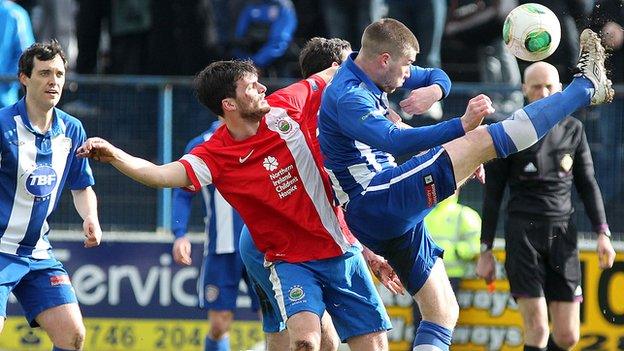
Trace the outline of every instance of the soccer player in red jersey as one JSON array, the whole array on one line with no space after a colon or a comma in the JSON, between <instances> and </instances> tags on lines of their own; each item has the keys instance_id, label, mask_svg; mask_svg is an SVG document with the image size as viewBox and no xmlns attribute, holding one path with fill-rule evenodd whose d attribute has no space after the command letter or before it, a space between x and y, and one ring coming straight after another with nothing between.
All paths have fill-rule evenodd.
<instances>
[{"instance_id":1,"label":"soccer player in red jersey","mask_svg":"<svg viewBox=\"0 0 624 351\"><path fill-rule=\"evenodd\" d=\"M90 138L79 148L78 155L110 163L127 176L151 187L185 187L195 190L212 183L238 212L249 227L255 243L264 254L282 316L287 321L291 349L318 349L320 341L320 317L325 309L329 312L341 339L357 350L387 350L386 330L390 328L389 319L366 267L359 245L346 226L341 210L333 204L328 178L322 168L322 160L316 140L316 116L305 109L318 109L322 91L337 68L333 67L281 90L265 99L266 87L258 81L256 68L248 61L222 61L209 64L196 78L197 95L200 102L225 120L225 125L217 130L211 138L177 161L160 166L128 154L100 138Z\"/></svg>"}]
</instances>

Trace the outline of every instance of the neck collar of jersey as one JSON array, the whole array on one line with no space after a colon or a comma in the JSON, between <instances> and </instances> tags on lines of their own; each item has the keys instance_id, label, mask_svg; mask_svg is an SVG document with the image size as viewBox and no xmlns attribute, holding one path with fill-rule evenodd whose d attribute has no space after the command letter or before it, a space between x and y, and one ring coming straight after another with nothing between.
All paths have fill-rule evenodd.
<instances>
[{"instance_id":1,"label":"neck collar of jersey","mask_svg":"<svg viewBox=\"0 0 624 351\"><path fill-rule=\"evenodd\" d=\"M52 122L50 128L46 133L42 133L38 131L33 128L28 117L25 100L25 97L21 98L16 105L17 105L17 109L20 116L24 125L28 130L34 134L42 135L52 137L54 137L63 133L62 129L58 122L57 115L57 109L53 107L53 111Z\"/></svg>"},{"instance_id":2,"label":"neck collar of jersey","mask_svg":"<svg viewBox=\"0 0 624 351\"><path fill-rule=\"evenodd\" d=\"M379 88L368 76L354 61L358 54L358 52L354 52L350 54L345 63L346 67L359 79L366 85L369 91L376 95L381 96L383 92Z\"/></svg>"}]
</instances>

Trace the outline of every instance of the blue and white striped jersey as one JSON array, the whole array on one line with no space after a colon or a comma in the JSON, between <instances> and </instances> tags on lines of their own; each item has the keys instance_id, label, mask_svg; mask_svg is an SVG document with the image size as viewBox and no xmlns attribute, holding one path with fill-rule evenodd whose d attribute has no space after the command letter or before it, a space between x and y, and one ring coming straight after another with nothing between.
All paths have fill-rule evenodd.
<instances>
[{"instance_id":1,"label":"blue and white striped jersey","mask_svg":"<svg viewBox=\"0 0 624 351\"><path fill-rule=\"evenodd\" d=\"M338 204L343 205L364 191L377 172L397 166L393 155L401 155L420 152L465 135L459 117L431 126L407 129L400 129L387 119L389 105L387 95L353 62L358 53L352 53L339 69L329 86L325 90L320 107L318 122L319 134L318 138L324 157L324 165L330 177ZM404 83L404 87L411 89L437 84L441 87L446 97L452 84L444 71L436 68L424 68L413 65L410 76Z\"/></svg>"},{"instance_id":2,"label":"blue and white striped jersey","mask_svg":"<svg viewBox=\"0 0 624 351\"><path fill-rule=\"evenodd\" d=\"M215 188L212 184L201 188L205 216L204 218L207 240L205 243L205 254L222 254L238 252L239 238L243 223L242 219L238 214ZM176 238L183 236L187 233L187 229L189 218L191 213L192 199L196 193L189 192L179 188L173 189L172 230ZM215 121L208 130L191 140L187 145L185 149L185 154L187 154L196 146L209 139L217 128L223 124L219 121Z\"/></svg>"},{"instance_id":3,"label":"blue and white striped jersey","mask_svg":"<svg viewBox=\"0 0 624 351\"><path fill-rule=\"evenodd\" d=\"M1 134L0 155L0 252L39 259L49 258L51 247L47 237L50 230L47 219L56 206L66 181L71 190L84 189L94 184L94 179L87 159L80 159L75 156L75 150L86 140L86 133L80 121L55 107L51 128L44 134L38 131L31 125L26 112L25 100L22 99L16 103L0 110L0 130Z\"/></svg>"}]
</instances>

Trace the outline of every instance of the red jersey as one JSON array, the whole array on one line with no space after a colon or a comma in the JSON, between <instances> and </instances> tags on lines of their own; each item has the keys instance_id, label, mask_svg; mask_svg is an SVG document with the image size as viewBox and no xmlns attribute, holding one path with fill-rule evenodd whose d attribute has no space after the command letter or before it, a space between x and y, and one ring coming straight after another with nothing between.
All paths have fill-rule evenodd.
<instances>
[{"instance_id":1,"label":"red jersey","mask_svg":"<svg viewBox=\"0 0 624 351\"><path fill-rule=\"evenodd\" d=\"M267 98L272 110L262 118L257 134L242 141L235 141L225 126L219 127L209 140L201 144L180 159L195 190L212 183L229 203L237 210L248 227L256 245L268 261L300 262L335 257L342 254L356 241L346 226L341 209L333 204L333 197L327 175L322 167L322 158L316 137L316 118L325 82L317 75L277 91Z\"/></svg>"}]
</instances>

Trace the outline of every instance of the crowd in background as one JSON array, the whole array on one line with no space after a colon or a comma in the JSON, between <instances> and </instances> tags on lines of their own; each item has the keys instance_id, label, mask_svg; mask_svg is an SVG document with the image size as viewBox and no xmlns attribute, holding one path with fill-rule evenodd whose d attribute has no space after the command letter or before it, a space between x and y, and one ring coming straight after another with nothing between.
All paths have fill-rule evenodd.
<instances>
[{"instance_id":1,"label":"crowd in background","mask_svg":"<svg viewBox=\"0 0 624 351\"><path fill-rule=\"evenodd\" d=\"M417 63L424 66L443 67L455 81L476 81L520 84L520 72L517 61L504 49L501 38L502 23L507 13L521 2L539 2L553 10L561 21L563 37L559 49L548 61L557 67L562 77L569 77L568 69L574 66L578 49L578 29L588 26L603 32L605 43L613 52L612 66L614 82L624 82L622 44L624 37L624 8L622 0L344 0L194 0L176 1L154 0L15 0L29 12L36 41L57 38L69 55L71 67L81 74L118 74L193 75L211 61L219 59L250 58L261 68L264 75L274 77L297 77L297 55L302 44L312 36L338 37L348 40L357 51L363 27L377 19L386 16L397 18L413 30L420 42L421 50Z\"/></svg>"}]
</instances>

